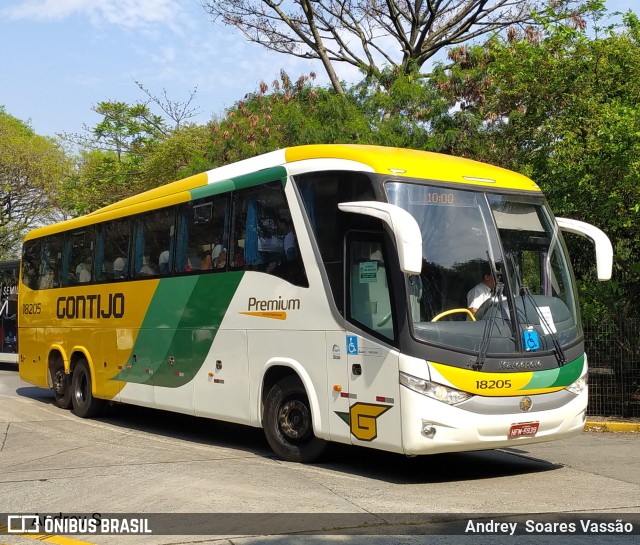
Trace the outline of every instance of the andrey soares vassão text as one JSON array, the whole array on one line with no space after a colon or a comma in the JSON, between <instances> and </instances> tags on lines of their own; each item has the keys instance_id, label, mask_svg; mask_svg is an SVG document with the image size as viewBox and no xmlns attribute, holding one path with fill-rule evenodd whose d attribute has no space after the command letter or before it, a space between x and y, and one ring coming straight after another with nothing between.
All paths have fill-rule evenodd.
<instances>
[{"instance_id":1,"label":"andrey soares vass\u00e3o text","mask_svg":"<svg viewBox=\"0 0 640 545\"><path fill-rule=\"evenodd\" d=\"M634 525L621 519L616 519L612 521L606 521L587 519L580 519L576 521L563 521L559 522L545 521L538 521L531 519L521 522L512 522L491 520L485 521L475 521L471 519L466 523L465 533L484 534L494 534L513 535L517 533L542 534L583 534L587 535L598 534L634 534Z\"/></svg>"}]
</instances>

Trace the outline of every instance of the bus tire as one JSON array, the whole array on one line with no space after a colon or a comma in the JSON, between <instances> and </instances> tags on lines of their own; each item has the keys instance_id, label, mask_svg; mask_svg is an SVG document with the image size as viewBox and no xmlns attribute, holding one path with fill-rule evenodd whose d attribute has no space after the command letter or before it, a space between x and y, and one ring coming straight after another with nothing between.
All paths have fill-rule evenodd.
<instances>
[{"instance_id":1,"label":"bus tire","mask_svg":"<svg viewBox=\"0 0 640 545\"><path fill-rule=\"evenodd\" d=\"M266 438L273 451L281 458L286 461L306 463L312 462L320 457L326 447L326 441L317 438L313 433L312 418L310 404L304 387L298 378L293 376L288 376L278 381L271 389L267 395L265 402L263 416L263 424Z\"/></svg>"},{"instance_id":2,"label":"bus tire","mask_svg":"<svg viewBox=\"0 0 640 545\"><path fill-rule=\"evenodd\" d=\"M72 406L72 390L71 385L72 377L64 372L64 366L61 358L58 358L52 362L50 369L56 406L62 409L70 409Z\"/></svg>"},{"instance_id":3,"label":"bus tire","mask_svg":"<svg viewBox=\"0 0 640 545\"><path fill-rule=\"evenodd\" d=\"M71 387L73 410L76 415L82 418L90 418L98 414L104 405L104 400L95 398L92 393L92 388L91 375L87 361L84 359L80 359L74 368Z\"/></svg>"}]
</instances>

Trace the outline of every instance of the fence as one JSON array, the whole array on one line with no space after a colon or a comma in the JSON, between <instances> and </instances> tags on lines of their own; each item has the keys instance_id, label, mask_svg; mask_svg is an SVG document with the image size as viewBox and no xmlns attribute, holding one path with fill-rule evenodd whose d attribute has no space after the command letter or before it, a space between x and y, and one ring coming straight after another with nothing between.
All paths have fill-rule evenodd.
<instances>
[{"instance_id":1,"label":"fence","mask_svg":"<svg viewBox=\"0 0 640 545\"><path fill-rule=\"evenodd\" d=\"M627 322L623 326L606 321L593 326L585 327L585 347L589 365L589 401L587 413L591 416L614 416L628 418L640 418L640 319Z\"/></svg>"}]
</instances>

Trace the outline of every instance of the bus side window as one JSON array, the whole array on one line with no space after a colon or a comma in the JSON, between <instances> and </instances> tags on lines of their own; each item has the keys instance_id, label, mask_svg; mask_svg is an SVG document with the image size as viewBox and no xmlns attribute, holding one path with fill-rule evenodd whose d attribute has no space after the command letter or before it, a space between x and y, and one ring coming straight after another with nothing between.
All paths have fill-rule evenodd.
<instances>
[{"instance_id":1,"label":"bus side window","mask_svg":"<svg viewBox=\"0 0 640 545\"><path fill-rule=\"evenodd\" d=\"M67 233L65 241L65 247L63 263L62 280L62 285L69 285L87 283L91 283L94 259L93 253L95 244L94 237L95 229L93 225L89 227Z\"/></svg>"},{"instance_id":2,"label":"bus side window","mask_svg":"<svg viewBox=\"0 0 640 545\"><path fill-rule=\"evenodd\" d=\"M22 259L22 281L29 289L38 289L39 285L39 274L41 255L41 240L32 240L24 243Z\"/></svg>"},{"instance_id":3,"label":"bus side window","mask_svg":"<svg viewBox=\"0 0 640 545\"><path fill-rule=\"evenodd\" d=\"M95 274L98 281L122 280L129 278L129 254L131 243L131 225L130 220L126 219L106 222L100 225L96 245L96 261Z\"/></svg>"},{"instance_id":4,"label":"bus side window","mask_svg":"<svg viewBox=\"0 0 640 545\"><path fill-rule=\"evenodd\" d=\"M64 240L62 235L55 235L48 237L43 240L43 248L40 265L39 276L39 289L46 289L59 287L61 284L63 257Z\"/></svg>"},{"instance_id":5,"label":"bus side window","mask_svg":"<svg viewBox=\"0 0 640 545\"><path fill-rule=\"evenodd\" d=\"M226 257L228 249L228 195L223 194L196 200L179 207L177 242L176 247L176 272L183 273L190 273L199 271L214 272L219 272L226 269Z\"/></svg>"},{"instance_id":6,"label":"bus side window","mask_svg":"<svg viewBox=\"0 0 640 545\"><path fill-rule=\"evenodd\" d=\"M231 247L233 251L230 257L232 268L236 270L254 270L280 277L296 285L307 287L308 282L297 244L297 240L289 208L285 196L281 181L275 181L258 187L237 191L234 197L231 233L232 233Z\"/></svg>"},{"instance_id":7,"label":"bus side window","mask_svg":"<svg viewBox=\"0 0 640 545\"><path fill-rule=\"evenodd\" d=\"M134 276L138 278L153 277L170 274L173 270L173 257L175 222L175 208L171 207L153 211L136 217L135 224L134 247Z\"/></svg>"}]
</instances>

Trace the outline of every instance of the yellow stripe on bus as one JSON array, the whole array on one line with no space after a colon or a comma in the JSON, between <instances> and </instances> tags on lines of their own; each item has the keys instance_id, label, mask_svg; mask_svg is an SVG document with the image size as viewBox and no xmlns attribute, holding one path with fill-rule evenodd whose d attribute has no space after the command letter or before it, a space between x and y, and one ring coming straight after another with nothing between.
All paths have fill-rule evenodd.
<instances>
[{"instance_id":1,"label":"yellow stripe on bus","mask_svg":"<svg viewBox=\"0 0 640 545\"><path fill-rule=\"evenodd\" d=\"M310 159L335 158L355 161L369 166L377 173L402 177L409 177L452 182L463 184L540 192L539 186L528 177L500 167L464 158L441 154L416 150L360 145L305 145L286 149L287 163Z\"/></svg>"},{"instance_id":2,"label":"yellow stripe on bus","mask_svg":"<svg viewBox=\"0 0 640 545\"><path fill-rule=\"evenodd\" d=\"M429 362L432 368L452 386L460 390L477 395L492 397L526 395L547 393L561 390L565 386L554 386L534 388L525 388L531 383L534 373L530 371L507 373L480 372L467 369L463 369L433 362ZM555 374L555 369L548 372Z\"/></svg>"}]
</instances>

